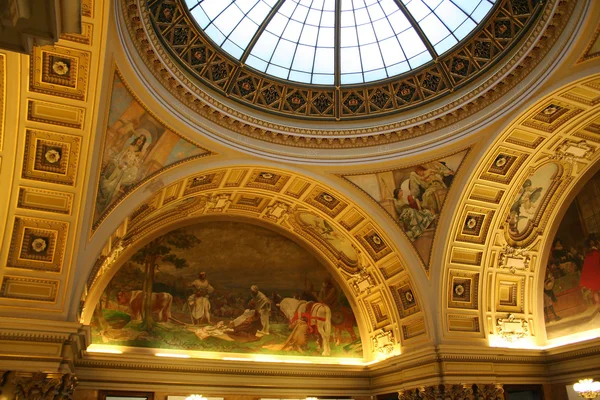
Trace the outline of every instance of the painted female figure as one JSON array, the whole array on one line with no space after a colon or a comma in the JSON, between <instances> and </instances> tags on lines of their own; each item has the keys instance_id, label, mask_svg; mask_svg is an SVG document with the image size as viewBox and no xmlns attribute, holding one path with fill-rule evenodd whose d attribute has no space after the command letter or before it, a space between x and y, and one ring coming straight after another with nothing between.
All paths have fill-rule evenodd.
<instances>
[{"instance_id":1,"label":"painted female figure","mask_svg":"<svg viewBox=\"0 0 600 400\"><path fill-rule=\"evenodd\" d=\"M103 169L100 177L99 190L97 202L98 211L103 212L106 207L110 204L115 197L118 197L120 190L124 187L136 183L145 150L145 146L147 139L145 135L141 134L138 137L134 136L130 144L126 146L113 158L108 163Z\"/></svg>"},{"instance_id":2,"label":"painted female figure","mask_svg":"<svg viewBox=\"0 0 600 400\"><path fill-rule=\"evenodd\" d=\"M394 189L394 206L399 220L402 224L405 232L411 241L413 241L419 237L431 224L435 220L436 216L429 209L422 209L417 199L416 199L411 195L406 196L402 187Z\"/></svg>"}]
</instances>

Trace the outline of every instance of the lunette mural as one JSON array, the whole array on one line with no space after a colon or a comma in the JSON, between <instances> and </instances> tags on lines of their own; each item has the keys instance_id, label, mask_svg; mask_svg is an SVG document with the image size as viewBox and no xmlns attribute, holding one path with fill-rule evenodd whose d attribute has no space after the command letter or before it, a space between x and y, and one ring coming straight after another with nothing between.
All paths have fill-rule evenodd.
<instances>
[{"instance_id":1,"label":"lunette mural","mask_svg":"<svg viewBox=\"0 0 600 400\"><path fill-rule=\"evenodd\" d=\"M552 244L544 277L543 300L547 337L551 339L600 327L600 174L596 174L581 190L572 202L561 222Z\"/></svg>"},{"instance_id":2,"label":"lunette mural","mask_svg":"<svg viewBox=\"0 0 600 400\"><path fill-rule=\"evenodd\" d=\"M132 346L221 352L310 356L362 357L362 347L355 318L347 299L324 266L303 248L288 238L262 227L233 221L200 223L170 232L154 240L141 249L124 264L109 283L96 309L92 323L94 343ZM308 216L302 213L304 219L311 220Z\"/></svg>"}]
</instances>

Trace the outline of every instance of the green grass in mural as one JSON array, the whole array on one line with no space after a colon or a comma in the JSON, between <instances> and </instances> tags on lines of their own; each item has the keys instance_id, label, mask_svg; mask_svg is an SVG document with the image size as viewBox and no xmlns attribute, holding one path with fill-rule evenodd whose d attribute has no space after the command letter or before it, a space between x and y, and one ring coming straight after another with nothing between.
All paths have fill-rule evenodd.
<instances>
[{"instance_id":1,"label":"green grass in mural","mask_svg":"<svg viewBox=\"0 0 600 400\"><path fill-rule=\"evenodd\" d=\"M277 351L266 348L262 346L281 344L288 338L290 331L287 324L271 324L271 334L250 342L230 341L217 337L208 337L201 339L185 326L172 323L158 323L152 333L146 332L142 327L141 321L130 321L122 325L129 315L120 311L104 310L103 314L110 327L102 332L97 326L93 331L93 343L152 348L163 348L202 351L279 355L308 356L319 356L321 352L317 350L316 336L312 335L303 352L289 350ZM342 344L335 346L332 333L330 344L331 348L331 356L338 357L362 357L362 346L349 344L350 338L344 333Z\"/></svg>"}]
</instances>

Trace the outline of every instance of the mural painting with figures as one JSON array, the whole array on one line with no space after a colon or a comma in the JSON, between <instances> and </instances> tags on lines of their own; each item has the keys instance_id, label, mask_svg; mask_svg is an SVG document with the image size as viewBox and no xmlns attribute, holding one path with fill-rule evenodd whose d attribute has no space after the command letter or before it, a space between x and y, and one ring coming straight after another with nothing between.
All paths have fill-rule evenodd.
<instances>
[{"instance_id":1,"label":"mural painting with figures","mask_svg":"<svg viewBox=\"0 0 600 400\"><path fill-rule=\"evenodd\" d=\"M346 297L325 266L299 244L278 233L259 226L233 221L212 221L174 230L153 240L131 257L119 270L107 286L96 308L92 322L94 343L201 351L306 356L363 357L362 346L354 314Z\"/></svg>"},{"instance_id":2,"label":"mural painting with figures","mask_svg":"<svg viewBox=\"0 0 600 400\"><path fill-rule=\"evenodd\" d=\"M600 327L600 174L596 174L580 191L570 205L561 222L552 244L544 276L543 303L547 335L549 339L586 331Z\"/></svg>"},{"instance_id":3,"label":"mural painting with figures","mask_svg":"<svg viewBox=\"0 0 600 400\"><path fill-rule=\"evenodd\" d=\"M342 264L343 268L348 272L353 273L357 270L359 262L357 251L348 238L347 238L337 229L330 224L324 219L318 216L308 212L297 212L294 219L302 231L313 237L320 243L330 252L336 255Z\"/></svg>"},{"instance_id":4,"label":"mural painting with figures","mask_svg":"<svg viewBox=\"0 0 600 400\"><path fill-rule=\"evenodd\" d=\"M409 167L371 173L347 175L343 177L371 196L393 218L412 243L426 265L428 265L435 232L441 211L449 189L459 168L467 153L468 150L433 161Z\"/></svg>"},{"instance_id":5,"label":"mural painting with figures","mask_svg":"<svg viewBox=\"0 0 600 400\"><path fill-rule=\"evenodd\" d=\"M540 217L543 210L541 206L544 202L544 199L550 195L552 187L560 176L561 168L559 164L555 163L548 163L539 168L524 181L514 199L510 209L508 220L508 232L511 238L517 240L523 236L527 236L529 232Z\"/></svg>"},{"instance_id":6,"label":"mural painting with figures","mask_svg":"<svg viewBox=\"0 0 600 400\"><path fill-rule=\"evenodd\" d=\"M181 161L211 154L207 151L182 138L164 126L158 121L135 99L119 76L115 74L104 142L101 167L97 191L94 221L97 222L105 212L139 184L163 168Z\"/></svg>"}]
</instances>

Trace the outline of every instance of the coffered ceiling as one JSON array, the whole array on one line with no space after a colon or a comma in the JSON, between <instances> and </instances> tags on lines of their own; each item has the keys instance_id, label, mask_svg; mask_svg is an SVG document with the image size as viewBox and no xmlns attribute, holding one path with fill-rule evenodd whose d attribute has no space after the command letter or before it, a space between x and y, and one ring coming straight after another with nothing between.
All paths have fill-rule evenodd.
<instances>
[{"instance_id":1,"label":"coffered ceiling","mask_svg":"<svg viewBox=\"0 0 600 400\"><path fill-rule=\"evenodd\" d=\"M588 370L598 374L598 341L573 349L575 338L546 339L543 298L544 273L554 234L572 199L600 165L600 64L598 46L600 4L590 1L536 3L540 16L486 75L477 78L426 104L401 107L396 97L391 108L354 110L340 106L352 95L334 87L339 105L323 122L291 120L286 114L310 113L309 108L287 109L283 103L297 93L308 102L320 95L259 78L252 81L257 93L273 87L283 100L261 105L277 109L272 114L239 104L235 87L244 87L242 74L230 75L229 95L188 75L149 28L151 16L141 0L108 3L88 0L82 3L82 34L64 34L54 46L34 46L31 56L0 50L0 220L2 224L0 259L0 358L16 369L26 359L31 370L80 369L83 385L92 388L95 376L102 376L104 386L119 380L114 370L149 371L131 378L139 385L153 379L157 386L167 381L164 370L179 374L208 369L198 361L154 360L153 351L127 348L122 355L86 353L94 310L111 278L134 253L155 238L174 229L205 221L242 221L276 231L307 249L330 271L355 313L364 352L358 366L341 366L338 361L320 361L327 376L317 387L323 394L349 387L363 394L383 393L426 382L460 381L462 368L476 370L489 361L482 378L489 384L498 374L518 382L520 375L497 366L498 351L542 381L549 364L582 350ZM415 238L423 233L401 218L398 190L417 173L417 166L440 165L452 168L452 178L439 186L435 214L422 228L427 231L425 248ZM244 382L230 390L258 390L272 373L284 377L273 386L289 394L301 391L293 382L295 374L313 377L317 370L311 363L296 370L266 366L251 372L245 360L225 361L222 355L193 355L237 376L256 376L257 382ZM545 193L525 228L515 227L514 206L526 182L551 175L543 186ZM356 253L352 257L297 218L302 212L323 223ZM361 88L356 96L373 101L372 88ZM352 120L358 113L379 115L368 122ZM399 81L378 89L396 95ZM577 366L564 364L565 377L578 373ZM599 333L593 330L576 339L595 339ZM518 325L515 342L506 327Z\"/></svg>"}]
</instances>

